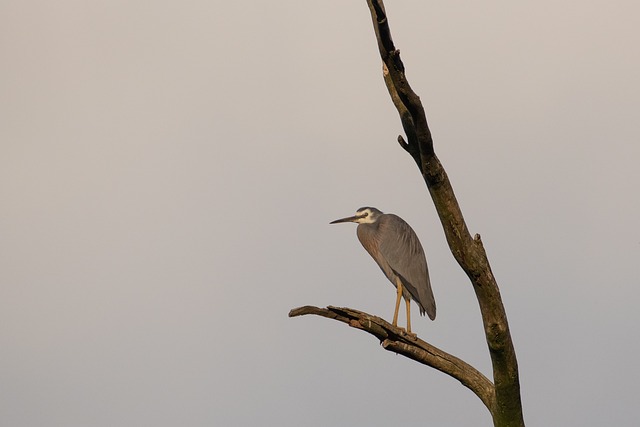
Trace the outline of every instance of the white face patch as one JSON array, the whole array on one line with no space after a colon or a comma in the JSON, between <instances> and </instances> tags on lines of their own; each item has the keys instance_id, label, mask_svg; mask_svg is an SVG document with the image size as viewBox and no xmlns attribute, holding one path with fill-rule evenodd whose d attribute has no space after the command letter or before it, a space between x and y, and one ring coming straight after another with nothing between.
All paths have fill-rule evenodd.
<instances>
[{"instance_id":1,"label":"white face patch","mask_svg":"<svg viewBox=\"0 0 640 427\"><path fill-rule=\"evenodd\" d=\"M365 223L369 224L375 222L375 218L374 214L371 210L367 208L368 209L363 209L356 212L356 215L360 217L356 221L358 224Z\"/></svg>"}]
</instances>

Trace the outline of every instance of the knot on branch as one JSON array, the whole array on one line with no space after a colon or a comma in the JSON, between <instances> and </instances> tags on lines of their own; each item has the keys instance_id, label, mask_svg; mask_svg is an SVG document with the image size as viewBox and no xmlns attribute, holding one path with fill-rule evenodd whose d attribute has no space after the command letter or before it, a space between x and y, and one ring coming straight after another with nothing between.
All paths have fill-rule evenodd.
<instances>
[{"instance_id":1,"label":"knot on branch","mask_svg":"<svg viewBox=\"0 0 640 427\"><path fill-rule=\"evenodd\" d=\"M400 49L396 49L389 53L390 58L394 65L395 69L402 73L406 72L405 71L405 68L403 63L400 57Z\"/></svg>"},{"instance_id":2,"label":"knot on branch","mask_svg":"<svg viewBox=\"0 0 640 427\"><path fill-rule=\"evenodd\" d=\"M487 342L491 352L500 352L504 350L509 334L507 325L501 322L492 322L487 324L485 332L487 338Z\"/></svg>"}]
</instances>

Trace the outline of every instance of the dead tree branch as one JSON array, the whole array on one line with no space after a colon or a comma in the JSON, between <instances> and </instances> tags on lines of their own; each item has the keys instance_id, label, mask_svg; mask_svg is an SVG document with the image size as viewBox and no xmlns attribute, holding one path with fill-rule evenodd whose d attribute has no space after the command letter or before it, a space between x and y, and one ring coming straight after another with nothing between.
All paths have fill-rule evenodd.
<instances>
[{"instance_id":1,"label":"dead tree branch","mask_svg":"<svg viewBox=\"0 0 640 427\"><path fill-rule=\"evenodd\" d=\"M343 322L354 328L363 330L377 337L385 349L405 356L425 365L430 366L458 380L466 387L475 393L489 409L495 407L495 397L493 384L479 371L462 360L418 338L408 334L401 328L394 326L383 319L354 309L333 307L321 308L310 306L305 306L290 310L289 317L293 317L310 314L318 315Z\"/></svg>"},{"instance_id":2,"label":"dead tree branch","mask_svg":"<svg viewBox=\"0 0 640 427\"><path fill-rule=\"evenodd\" d=\"M479 304L487 343L492 362L493 384L473 367L423 341L401 336L401 331L379 318L351 309L304 307L293 310L289 315L315 314L338 320L373 334L380 339L384 347L435 368L459 380L476 394L490 410L495 427L524 427L517 360L500 292L479 235L471 236L450 182L443 166L435 154L432 137L420 98L412 89L408 82L400 55L393 42L386 13L382 0L367 0L383 65L383 77L392 100L399 114L406 138L399 136L398 141L416 162L430 193L445 233L448 244L453 255L470 280Z\"/></svg>"}]
</instances>

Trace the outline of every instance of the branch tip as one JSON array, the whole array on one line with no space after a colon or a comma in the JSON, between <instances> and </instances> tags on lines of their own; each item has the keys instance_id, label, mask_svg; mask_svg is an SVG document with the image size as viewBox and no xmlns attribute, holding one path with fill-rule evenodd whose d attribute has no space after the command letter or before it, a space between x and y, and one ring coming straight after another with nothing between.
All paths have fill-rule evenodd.
<instances>
[{"instance_id":1,"label":"branch tip","mask_svg":"<svg viewBox=\"0 0 640 427\"><path fill-rule=\"evenodd\" d=\"M408 145L404 139L402 135L399 135L397 139L397 140L400 145L404 150L408 151Z\"/></svg>"}]
</instances>

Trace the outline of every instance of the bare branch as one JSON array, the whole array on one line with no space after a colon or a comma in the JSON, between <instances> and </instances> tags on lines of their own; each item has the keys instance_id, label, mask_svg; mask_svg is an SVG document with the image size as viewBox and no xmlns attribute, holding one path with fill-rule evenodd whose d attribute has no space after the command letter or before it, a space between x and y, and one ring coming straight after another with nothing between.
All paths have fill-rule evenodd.
<instances>
[{"instance_id":1,"label":"bare branch","mask_svg":"<svg viewBox=\"0 0 640 427\"><path fill-rule=\"evenodd\" d=\"M313 306L305 306L290 310L289 317L295 317L303 315L312 314L340 321L350 326L367 332L377 337L380 341L384 349L403 355L425 365L432 367L456 379L478 396L491 412L495 404L494 386L483 374L462 360L414 336L406 334L404 329L394 326L383 319L351 308L341 308L330 306L326 308L320 308Z\"/></svg>"},{"instance_id":2,"label":"bare branch","mask_svg":"<svg viewBox=\"0 0 640 427\"><path fill-rule=\"evenodd\" d=\"M420 98L412 89L407 80L404 65L393 42L383 0L367 0L383 65L383 75L386 86L399 115L407 140L399 135L398 142L402 148L410 154L418 166L432 198L452 254L471 281L479 304L493 371L493 384L471 365L421 340L405 334L402 330L375 316L347 308L328 307L324 309L308 306L292 310L289 315L293 317L308 314L313 314L337 320L372 334L378 338L385 349L396 352L452 376L475 393L490 410L495 427L524 427L517 361L501 296L479 234L472 238L445 170L435 153L431 134Z\"/></svg>"},{"instance_id":3,"label":"bare branch","mask_svg":"<svg viewBox=\"0 0 640 427\"><path fill-rule=\"evenodd\" d=\"M430 131L427 125L426 116L419 97L412 89L406 79L404 65L400 58L400 51L396 49L392 39L388 21L383 2L367 0L372 17L379 50L385 69L388 73L388 78L385 74L385 82L394 103L398 107L395 97L404 105L398 109L408 140L409 145L413 145L416 149L411 154L419 165L419 154L433 152L433 143ZM400 108L408 110L409 114L403 114ZM407 132L407 128L411 128L411 132Z\"/></svg>"}]
</instances>

